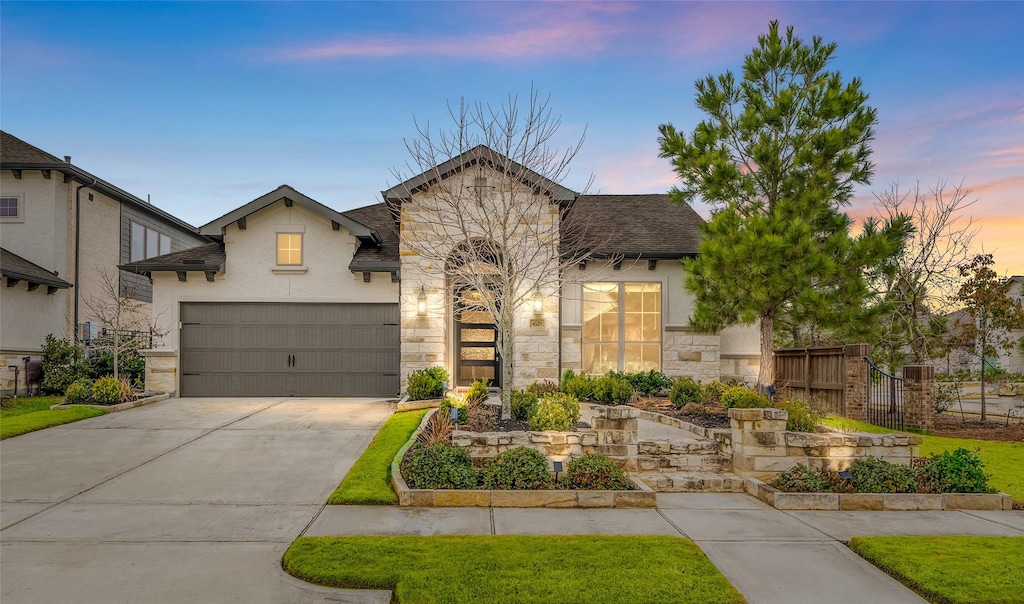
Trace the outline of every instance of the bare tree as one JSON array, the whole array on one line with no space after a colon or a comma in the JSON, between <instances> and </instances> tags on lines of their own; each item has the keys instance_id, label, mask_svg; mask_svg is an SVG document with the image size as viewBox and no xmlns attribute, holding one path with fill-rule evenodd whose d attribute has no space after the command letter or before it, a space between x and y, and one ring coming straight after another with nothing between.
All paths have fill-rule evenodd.
<instances>
[{"instance_id":1,"label":"bare tree","mask_svg":"<svg viewBox=\"0 0 1024 604\"><path fill-rule=\"evenodd\" d=\"M514 95L498 107L480 103L449 105L451 128L432 131L429 124L416 123L417 138L404 141L410 157L405 170L425 178L410 180L410 175L396 168L394 176L408 185L400 201L386 199L396 216L402 215L402 249L417 256L423 271L444 276L447 290L461 296L453 313L484 313L497 325L497 347L503 379L512 383L517 324L530 316L528 309L559 293L566 270L591 257L596 242L586 240L586 217L571 211L575 195L558 184L568 176L570 163L581 148L586 133L560 151L552 146L561 121L549 110L549 99L532 90L524 103ZM510 418L510 387L502 387L502 419Z\"/></svg>"},{"instance_id":2,"label":"bare tree","mask_svg":"<svg viewBox=\"0 0 1024 604\"><path fill-rule=\"evenodd\" d=\"M920 364L940 354L946 331L944 316L956 305L958 291L963 279L960 269L970 260L972 242L979 229L966 211L978 200L961 184L950 187L946 181L940 181L925 193L918 184L912 189L903 189L897 180L886 192L876 195L877 207L885 218L894 219L899 216L909 216L915 229L905 242L902 252L891 260L878 274L884 282L878 285L888 310L882 319L882 338L876 348L887 357L885 361L892 367L908 362Z\"/></svg>"},{"instance_id":3,"label":"bare tree","mask_svg":"<svg viewBox=\"0 0 1024 604\"><path fill-rule=\"evenodd\" d=\"M105 337L92 347L97 350L110 352L113 359L113 378L119 379L120 360L122 353L128 350L138 350L149 345L151 338L163 336L166 332L159 332L155 324L158 317L152 318L147 303L138 299L139 287L132 285L122 287L119 273L103 267L97 267L99 276L96 290L83 298L84 305L107 332ZM143 336L147 341L139 341Z\"/></svg>"}]
</instances>

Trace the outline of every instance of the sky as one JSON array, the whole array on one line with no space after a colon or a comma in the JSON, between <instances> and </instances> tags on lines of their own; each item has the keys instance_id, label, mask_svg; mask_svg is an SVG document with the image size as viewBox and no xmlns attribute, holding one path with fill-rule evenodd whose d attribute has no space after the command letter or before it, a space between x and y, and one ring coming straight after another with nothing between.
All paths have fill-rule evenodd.
<instances>
[{"instance_id":1,"label":"sky","mask_svg":"<svg viewBox=\"0 0 1024 604\"><path fill-rule=\"evenodd\" d=\"M861 81L880 117L872 146L876 172L870 185L859 187L846 210L857 219L876 214L875 197L895 182L927 189L943 181L971 189L977 201L969 210L980 229L976 249L994 254L999 273L1024 275L1024 2L717 2L452 2L192 2L4 2L0 3L0 128L145 199L194 225L202 225L285 183L340 212L380 201L380 192L399 182L395 171L409 176L406 142L417 137L416 123L449 130L448 104L464 100L496 105L536 88L562 122L555 144L565 147L586 135L564 185L592 193L657 193L669 190L676 180L668 160L658 158L658 125L669 122L687 133L704 117L693 103L695 81L728 70L740 73L744 57L775 18L806 41L817 35L838 46L830 68Z\"/></svg>"}]
</instances>

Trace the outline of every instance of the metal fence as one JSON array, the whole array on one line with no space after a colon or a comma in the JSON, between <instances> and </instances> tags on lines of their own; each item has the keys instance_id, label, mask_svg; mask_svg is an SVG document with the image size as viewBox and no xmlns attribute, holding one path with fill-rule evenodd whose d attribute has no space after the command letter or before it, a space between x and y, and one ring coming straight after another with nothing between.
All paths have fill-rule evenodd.
<instances>
[{"instance_id":1,"label":"metal fence","mask_svg":"<svg viewBox=\"0 0 1024 604\"><path fill-rule=\"evenodd\" d=\"M892 429L904 430L904 383L903 379L888 374L868 359L867 363L869 368L868 383L867 420L872 424Z\"/></svg>"}]
</instances>

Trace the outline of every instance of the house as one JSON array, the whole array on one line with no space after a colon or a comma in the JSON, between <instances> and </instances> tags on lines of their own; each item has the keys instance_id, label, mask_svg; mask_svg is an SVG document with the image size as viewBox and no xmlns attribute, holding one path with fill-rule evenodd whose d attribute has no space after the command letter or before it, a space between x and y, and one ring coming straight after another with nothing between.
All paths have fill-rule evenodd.
<instances>
[{"instance_id":1,"label":"house","mask_svg":"<svg viewBox=\"0 0 1024 604\"><path fill-rule=\"evenodd\" d=\"M1006 336L1013 342L1013 346L1008 350L997 347L995 355L985 355L985 366L990 368L994 367L1005 371L1010 374L1024 374L1024 352L1020 346L1024 339L1024 329L1018 329L1008 332L999 332L999 336ZM976 355L969 355L962 349L955 349L946 354L944 358L938 360L937 366L939 371L950 373L961 371L978 371L981 366L981 359ZM969 324L972 320L966 309L960 309L946 315L947 324L954 332L958 325ZM1011 283L1009 296L1024 304L1024 276L1017 276L1008 277ZM978 345L972 341L969 346L974 348Z\"/></svg>"},{"instance_id":2,"label":"house","mask_svg":"<svg viewBox=\"0 0 1024 604\"><path fill-rule=\"evenodd\" d=\"M5 394L14 390L14 372L9 366L24 367L24 357L37 358L47 333L66 338L81 338L84 325L88 337L103 330L85 302L100 294L100 282L107 276L116 281L120 292L147 303L152 301L152 289L149 280L137 274L118 271L119 264L192 247L209 242L193 226L71 163L69 155L61 159L8 133L0 132L0 270L5 284L0 290L0 388Z\"/></svg>"},{"instance_id":3,"label":"house","mask_svg":"<svg viewBox=\"0 0 1024 604\"><path fill-rule=\"evenodd\" d=\"M395 396L411 371L438 365L446 368L457 386L485 376L498 386L521 387L534 380L556 380L565 368L595 373L657 369L673 376L753 379L759 358L758 331L752 328L731 328L717 334L697 333L687 323L694 302L683 286L680 259L697 254L701 219L690 207L671 203L666 195L582 195L547 181L485 147L474 148L383 192L384 202L339 213L285 184L199 228L213 243L124 265L120 268L153 278L153 314L170 330L161 347L147 352L147 390L179 392L182 396L291 395ZM567 219L591 217L590 241L601 243L532 294L531 304L515 312L512 375L501 375L495 322L466 305L485 294L452 277L459 271L487 271L488 255L466 256L496 225L485 226L471 208L497 202L501 196L505 203L532 204L541 210L512 236L533 232L542 256L565 257ZM475 191L475 204L457 212L436 203L444 191ZM475 235L466 239L445 225L467 222ZM434 241L440 254L433 258L416 244ZM500 185L512 166L516 178ZM456 272L444 270L459 258Z\"/></svg>"}]
</instances>

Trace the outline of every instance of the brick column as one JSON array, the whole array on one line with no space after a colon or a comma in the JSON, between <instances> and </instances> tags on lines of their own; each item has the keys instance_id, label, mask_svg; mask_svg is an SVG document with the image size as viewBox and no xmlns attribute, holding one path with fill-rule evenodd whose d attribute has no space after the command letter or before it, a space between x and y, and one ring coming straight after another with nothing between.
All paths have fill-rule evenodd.
<instances>
[{"instance_id":1,"label":"brick column","mask_svg":"<svg viewBox=\"0 0 1024 604\"><path fill-rule=\"evenodd\" d=\"M929 431L934 427L933 418L935 395L935 368L931 366L903 366L904 390L904 427Z\"/></svg>"},{"instance_id":2,"label":"brick column","mask_svg":"<svg viewBox=\"0 0 1024 604\"><path fill-rule=\"evenodd\" d=\"M866 359L870 354L871 348L869 344L854 344L844 346L844 388L843 415L847 418L865 422L867 418L867 411L869 368Z\"/></svg>"}]
</instances>

